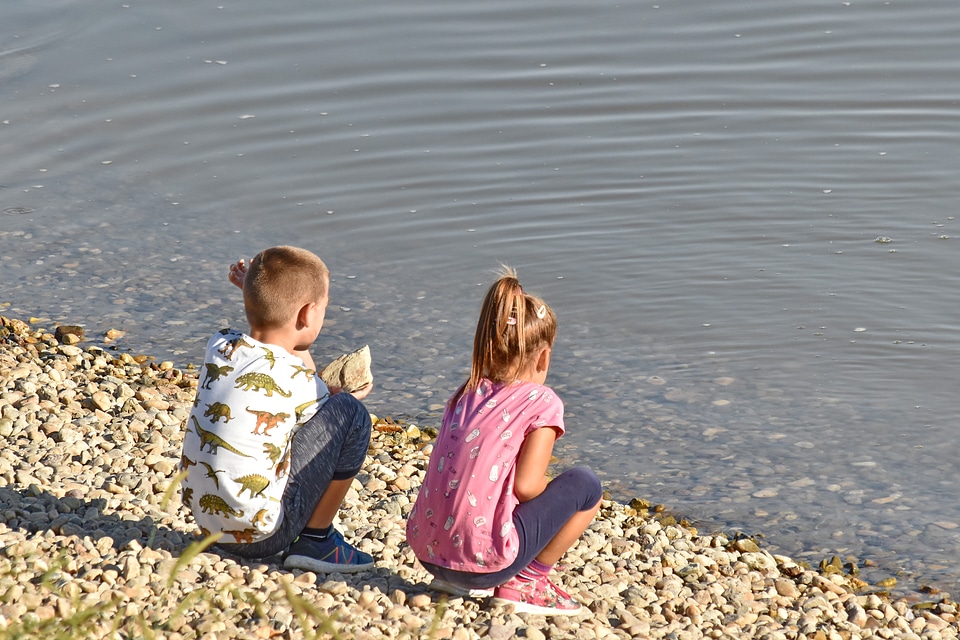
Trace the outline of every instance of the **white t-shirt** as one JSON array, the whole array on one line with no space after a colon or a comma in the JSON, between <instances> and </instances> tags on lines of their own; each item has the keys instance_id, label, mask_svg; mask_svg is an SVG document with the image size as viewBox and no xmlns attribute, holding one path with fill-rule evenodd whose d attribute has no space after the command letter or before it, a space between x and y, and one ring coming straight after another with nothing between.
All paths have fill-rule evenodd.
<instances>
[{"instance_id":1,"label":"white t-shirt","mask_svg":"<svg viewBox=\"0 0 960 640\"><path fill-rule=\"evenodd\" d=\"M223 532L222 542L250 543L266 538L275 531L282 518L282 498L289 474L291 439L297 427L311 418L329 397L329 390L314 370L306 367L301 359L279 347L262 343L245 334L231 330L223 330L212 337L208 343L194 407L186 426L181 467L189 472L182 485L183 501L191 510L197 523L207 534Z\"/></svg>"}]
</instances>

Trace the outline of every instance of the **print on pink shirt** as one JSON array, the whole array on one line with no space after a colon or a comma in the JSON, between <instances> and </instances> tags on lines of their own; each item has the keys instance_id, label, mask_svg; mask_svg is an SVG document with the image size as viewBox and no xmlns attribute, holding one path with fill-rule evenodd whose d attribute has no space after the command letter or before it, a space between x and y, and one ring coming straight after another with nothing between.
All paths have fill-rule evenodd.
<instances>
[{"instance_id":1,"label":"print on pink shirt","mask_svg":"<svg viewBox=\"0 0 960 640\"><path fill-rule=\"evenodd\" d=\"M474 394L464 394L454 407L445 413L433 456L410 519L408 541L415 553L435 564L457 570L483 573L496 571L509 565L518 554L518 535L512 521L513 511L519 502L513 491L516 460L524 440L529 433L543 426L555 427L563 434L563 404L548 387L526 382L494 384L484 379Z\"/></svg>"}]
</instances>

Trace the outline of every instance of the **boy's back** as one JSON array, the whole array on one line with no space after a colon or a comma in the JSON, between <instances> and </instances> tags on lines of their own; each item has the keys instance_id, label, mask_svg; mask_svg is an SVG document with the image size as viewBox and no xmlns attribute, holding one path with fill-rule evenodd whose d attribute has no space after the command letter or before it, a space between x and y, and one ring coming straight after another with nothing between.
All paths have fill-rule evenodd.
<instances>
[{"instance_id":1,"label":"boy's back","mask_svg":"<svg viewBox=\"0 0 960 640\"><path fill-rule=\"evenodd\" d=\"M281 502L289 471L290 440L297 426L311 417L330 395L322 380L297 357L280 347L262 343L243 333L225 329L213 336L208 343L196 401L186 427L182 464L189 472L183 484L184 501L193 513L198 525L207 533L222 532L228 536L223 542L254 542L271 534L278 523Z\"/></svg>"}]
</instances>

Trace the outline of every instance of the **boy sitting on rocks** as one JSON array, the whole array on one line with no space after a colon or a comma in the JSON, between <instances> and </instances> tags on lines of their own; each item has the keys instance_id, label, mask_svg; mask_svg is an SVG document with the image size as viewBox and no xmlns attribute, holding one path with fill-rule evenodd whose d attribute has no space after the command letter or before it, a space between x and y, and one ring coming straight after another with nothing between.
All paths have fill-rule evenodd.
<instances>
[{"instance_id":1,"label":"boy sitting on rocks","mask_svg":"<svg viewBox=\"0 0 960 640\"><path fill-rule=\"evenodd\" d=\"M318 374L308 350L322 328L328 301L329 271L319 257L304 249L279 245L261 252L246 266L242 259L230 267L230 280L242 288L249 333L224 329L209 339L195 405L187 424L180 467L188 472L182 486L183 500L206 535L221 532L220 547L243 558L265 558L285 551L284 567L321 572L355 572L373 567L373 558L345 542L332 523L353 480L365 458L371 434L371 418L360 400L368 395L372 384L351 394L327 387Z\"/></svg>"}]
</instances>

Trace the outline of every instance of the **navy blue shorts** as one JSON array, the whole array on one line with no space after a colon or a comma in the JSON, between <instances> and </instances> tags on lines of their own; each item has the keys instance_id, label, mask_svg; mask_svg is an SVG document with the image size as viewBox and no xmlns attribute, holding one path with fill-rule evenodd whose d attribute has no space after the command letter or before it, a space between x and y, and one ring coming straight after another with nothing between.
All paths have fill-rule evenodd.
<instances>
[{"instance_id":1,"label":"navy blue shorts","mask_svg":"<svg viewBox=\"0 0 960 640\"><path fill-rule=\"evenodd\" d=\"M352 478L360 471L369 446L372 425L369 413L361 402L348 393L342 392L330 397L311 419L301 426L294 434L291 445L291 472L283 497L283 517L278 528L269 538L248 544L221 543L217 546L233 554L247 558L265 558L285 551L306 525L320 500L332 481Z\"/></svg>"},{"instance_id":2,"label":"navy blue shorts","mask_svg":"<svg viewBox=\"0 0 960 640\"><path fill-rule=\"evenodd\" d=\"M574 467L554 478L540 495L517 506L514 512L513 521L519 535L519 552L515 561L507 568L491 573L472 573L449 569L421 561L422 565L434 576L461 587L472 589L483 589L499 586L516 575L536 557L577 512L591 509L602 499L602 487L595 473L587 467Z\"/></svg>"}]
</instances>

